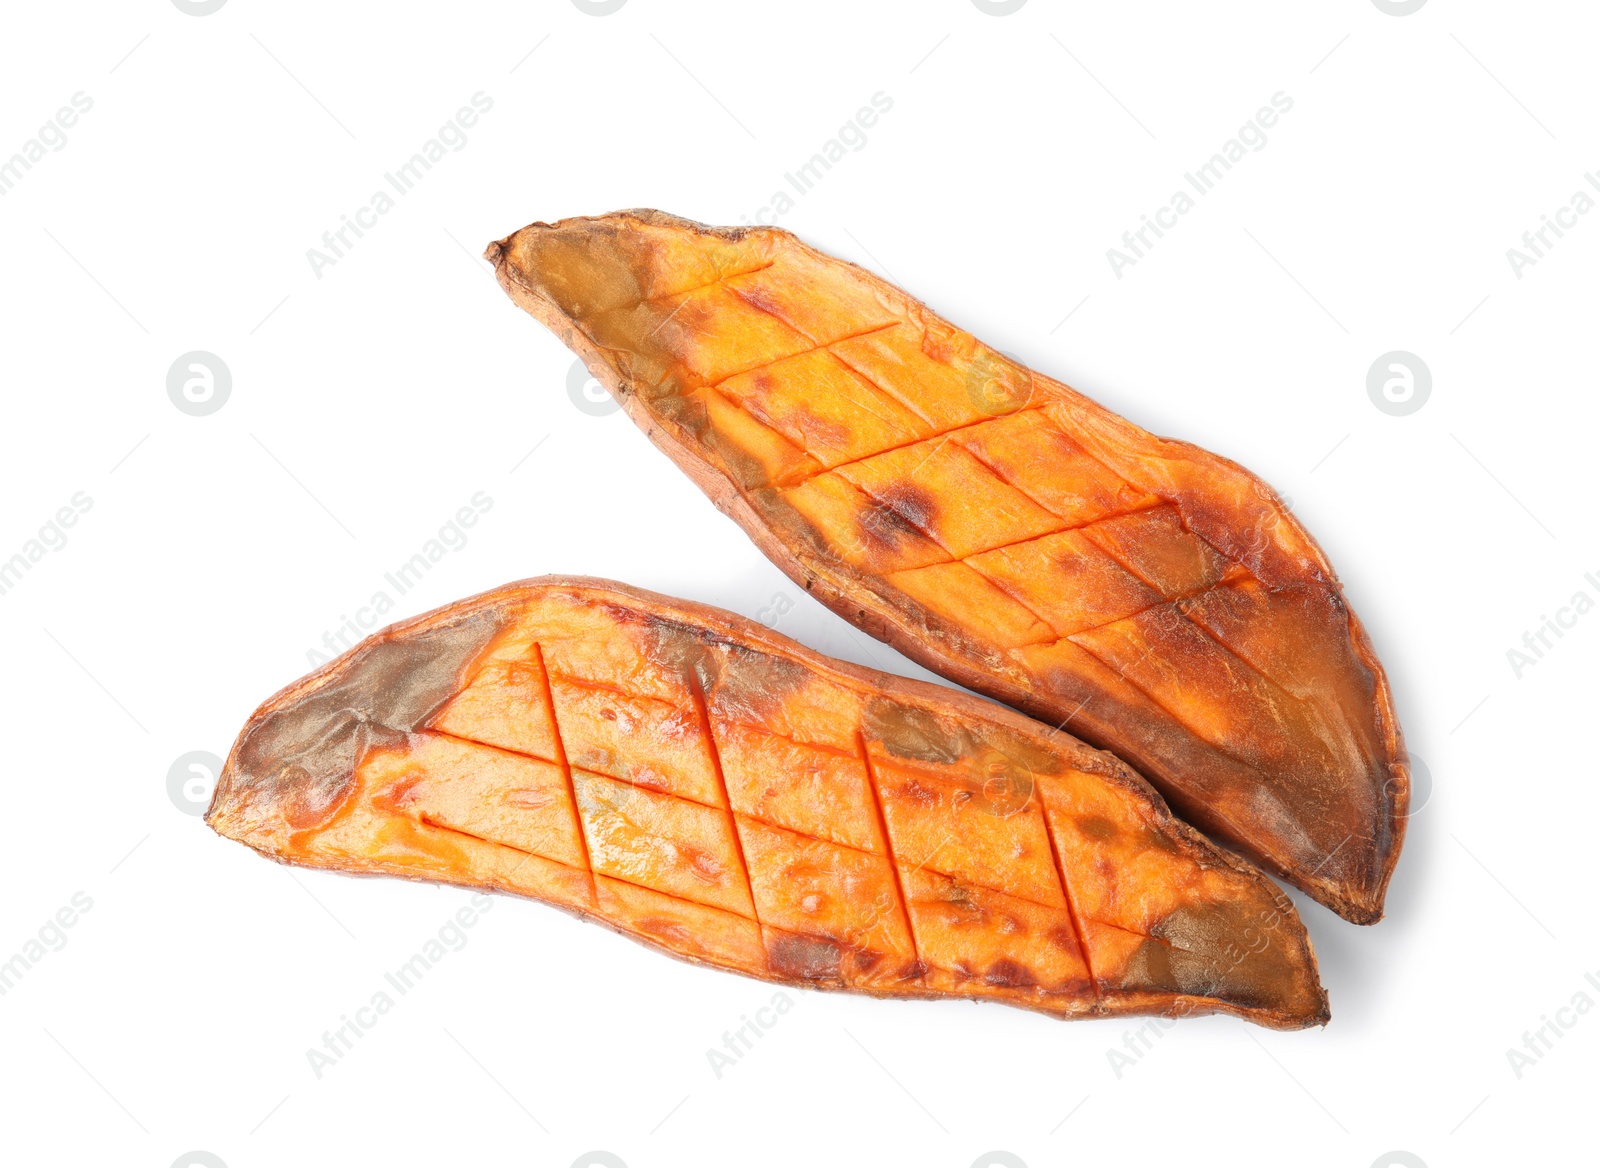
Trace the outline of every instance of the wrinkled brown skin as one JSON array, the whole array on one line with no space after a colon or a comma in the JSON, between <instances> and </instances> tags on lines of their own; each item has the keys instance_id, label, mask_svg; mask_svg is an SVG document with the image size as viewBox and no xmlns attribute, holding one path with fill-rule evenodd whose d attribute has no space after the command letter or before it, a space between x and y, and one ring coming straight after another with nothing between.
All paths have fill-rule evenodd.
<instances>
[{"instance_id":1,"label":"wrinkled brown skin","mask_svg":"<svg viewBox=\"0 0 1600 1168\"><path fill-rule=\"evenodd\" d=\"M492 889L543 900L684 959L779 983L903 998L958 997L1000 1001L1063 1017L1224 1012L1283 1030L1325 1023L1329 1013L1310 944L1290 902L1262 875L1171 816L1158 794L1118 760L986 700L831 660L730 613L590 578L546 577L507 586L386 629L264 703L241 731L205 816L215 830L281 862Z\"/></svg>"},{"instance_id":2,"label":"wrinkled brown skin","mask_svg":"<svg viewBox=\"0 0 1600 1168\"><path fill-rule=\"evenodd\" d=\"M1267 485L1236 464L1182 442L1154 437L1064 385L1012 362L866 270L820 253L779 228L717 229L644 209L527 227L486 250L508 295L574 350L635 421L781 569L835 612L934 671L1120 755L1148 777L1183 817L1357 924L1377 921L1403 838L1410 774L1384 671L1320 549Z\"/></svg>"}]
</instances>

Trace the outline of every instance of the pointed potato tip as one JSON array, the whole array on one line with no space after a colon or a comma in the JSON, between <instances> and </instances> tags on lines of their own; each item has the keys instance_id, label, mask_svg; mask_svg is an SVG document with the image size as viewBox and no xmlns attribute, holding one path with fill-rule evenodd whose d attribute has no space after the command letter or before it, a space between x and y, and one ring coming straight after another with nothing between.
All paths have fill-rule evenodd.
<instances>
[{"instance_id":1,"label":"pointed potato tip","mask_svg":"<svg viewBox=\"0 0 1600 1168\"><path fill-rule=\"evenodd\" d=\"M486 594L464 608L456 606L386 628L272 697L257 709L240 732L219 777L203 820L217 833L269 854L280 853L292 834L327 822L355 789L357 766L370 747L399 740L422 725L463 686L470 670L506 622L515 604L515 594Z\"/></svg>"}]
</instances>

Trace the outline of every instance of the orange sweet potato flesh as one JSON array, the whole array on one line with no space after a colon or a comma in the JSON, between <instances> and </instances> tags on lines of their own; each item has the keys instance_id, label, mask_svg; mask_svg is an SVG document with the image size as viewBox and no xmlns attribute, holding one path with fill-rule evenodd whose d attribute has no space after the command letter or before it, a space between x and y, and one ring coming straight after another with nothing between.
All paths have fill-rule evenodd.
<instances>
[{"instance_id":1,"label":"orange sweet potato flesh","mask_svg":"<svg viewBox=\"0 0 1600 1168\"><path fill-rule=\"evenodd\" d=\"M1118 754L1145 774L1183 817L1356 923L1377 921L1401 843L1409 792L1408 768L1385 674L1322 552L1268 486L1237 465L1188 444L1154 437L1065 386L1013 362L869 272L819 252L779 228L714 229L649 210L530 226L487 249L509 296L573 348L655 442L794 580L835 611L934 671Z\"/></svg>"},{"instance_id":2,"label":"orange sweet potato flesh","mask_svg":"<svg viewBox=\"0 0 1600 1168\"><path fill-rule=\"evenodd\" d=\"M356 873L393 875L526 895L594 920L681 958L771 981L892 997L971 997L1019 1005L1062 1017L1226 1012L1278 1029L1325 1023L1329 1014L1310 946L1293 906L1267 878L1175 819L1154 790L1116 759L984 699L835 662L733 614L589 578L546 577L505 587L385 630L264 703L239 734L206 814L212 828L280 861Z\"/></svg>"}]
</instances>

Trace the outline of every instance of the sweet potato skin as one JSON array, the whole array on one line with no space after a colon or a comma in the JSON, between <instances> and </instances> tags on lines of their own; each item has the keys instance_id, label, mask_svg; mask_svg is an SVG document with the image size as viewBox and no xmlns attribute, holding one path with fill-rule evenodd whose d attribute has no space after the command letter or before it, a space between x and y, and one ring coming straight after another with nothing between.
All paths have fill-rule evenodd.
<instances>
[{"instance_id":1,"label":"sweet potato skin","mask_svg":"<svg viewBox=\"0 0 1600 1168\"><path fill-rule=\"evenodd\" d=\"M530 226L487 249L507 294L579 354L639 426L787 574L835 612L934 671L1125 757L1153 781L1182 816L1356 923L1376 922L1403 841L1410 775L1385 673L1321 550L1265 484L1234 463L1184 443L1153 437L1065 386L1015 364L868 272L813 250L782 229L715 229L650 210ZM918 403L935 423L926 443L880 438L884 453L841 462L828 444L849 445L848 428L787 401L788 417L774 409L767 371L743 375L774 342L721 320L716 304L685 308L698 289L735 287L742 302L781 322L822 303L808 333L845 336L854 372L866 368L861 355L897 323L913 337L892 359L916 358L924 381L948 365L962 377ZM1035 566L1001 563L1015 548L964 556L959 542L988 518L975 512L965 530L935 530L959 492L912 485L952 435L990 466L1030 475L1030 498L1064 525L1044 561L1082 560L1088 531L1124 593L1148 592L1147 607L1071 579L1080 613L1108 603L1106 626L1080 630L1045 611L1061 594ZM840 490L863 491L870 502L839 520L837 500L802 500L804 491L855 473ZM829 397L832 366L791 374L795 394ZM885 483L860 482L860 472L904 452L913 457ZM971 617L990 599L1019 617L1008 628ZM1041 449L1023 418L1047 416L1058 447ZM1160 561L1176 540L1209 563L1196 567ZM628 301L678 303L632 324ZM953 563L932 567L935 536ZM983 580L948 575L977 562ZM725 407L730 394L747 404L743 414ZM837 342L814 346L835 358ZM1047 645L1046 617L1058 622Z\"/></svg>"},{"instance_id":2,"label":"sweet potato skin","mask_svg":"<svg viewBox=\"0 0 1600 1168\"><path fill-rule=\"evenodd\" d=\"M969 997L1006 1002L1061 1017L1227 1012L1278 1029L1325 1023L1328 1009L1308 939L1289 902L1253 867L1217 849L1168 813L1158 794L1118 760L984 700L829 660L738 616L604 581L553 576L507 586L389 628L266 701L240 732L206 815L212 828L282 862L496 889L543 900L684 959L786 984L899 997Z\"/></svg>"}]
</instances>

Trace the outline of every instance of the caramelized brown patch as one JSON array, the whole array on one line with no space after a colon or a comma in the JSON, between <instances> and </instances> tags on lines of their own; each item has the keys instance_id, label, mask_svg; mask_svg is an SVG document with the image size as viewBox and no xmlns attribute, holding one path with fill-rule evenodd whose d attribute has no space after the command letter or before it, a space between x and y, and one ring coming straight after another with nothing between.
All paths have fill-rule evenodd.
<instances>
[{"instance_id":1,"label":"caramelized brown patch","mask_svg":"<svg viewBox=\"0 0 1600 1168\"><path fill-rule=\"evenodd\" d=\"M878 546L889 551L895 551L903 544L924 540L923 530L901 510L895 507L887 500L871 500L858 515L857 522L863 538L869 547Z\"/></svg>"},{"instance_id":2,"label":"caramelized brown patch","mask_svg":"<svg viewBox=\"0 0 1600 1168\"><path fill-rule=\"evenodd\" d=\"M982 978L987 984L1015 988L1031 988L1039 985L1038 976L1024 965L1009 959L1002 959L992 963Z\"/></svg>"},{"instance_id":3,"label":"caramelized brown patch","mask_svg":"<svg viewBox=\"0 0 1600 1168\"><path fill-rule=\"evenodd\" d=\"M772 972L779 977L810 981L836 981L840 979L844 950L838 943L822 938L780 933L769 938L767 949Z\"/></svg>"},{"instance_id":4,"label":"caramelized brown patch","mask_svg":"<svg viewBox=\"0 0 1600 1168\"><path fill-rule=\"evenodd\" d=\"M1075 821L1076 829L1087 838L1098 840L1107 840L1113 838L1117 833L1117 827L1109 820L1099 816L1080 816Z\"/></svg>"},{"instance_id":5,"label":"caramelized brown patch","mask_svg":"<svg viewBox=\"0 0 1600 1168\"><path fill-rule=\"evenodd\" d=\"M392 745L423 724L466 684L478 659L508 619L507 605L480 606L459 618L427 629L365 642L337 666L321 687L265 715L239 742L232 764L218 781L207 818L226 810L239 811L258 801L281 804L286 821L299 830L321 825L330 819L353 790L355 769L366 752L377 745Z\"/></svg>"}]
</instances>

